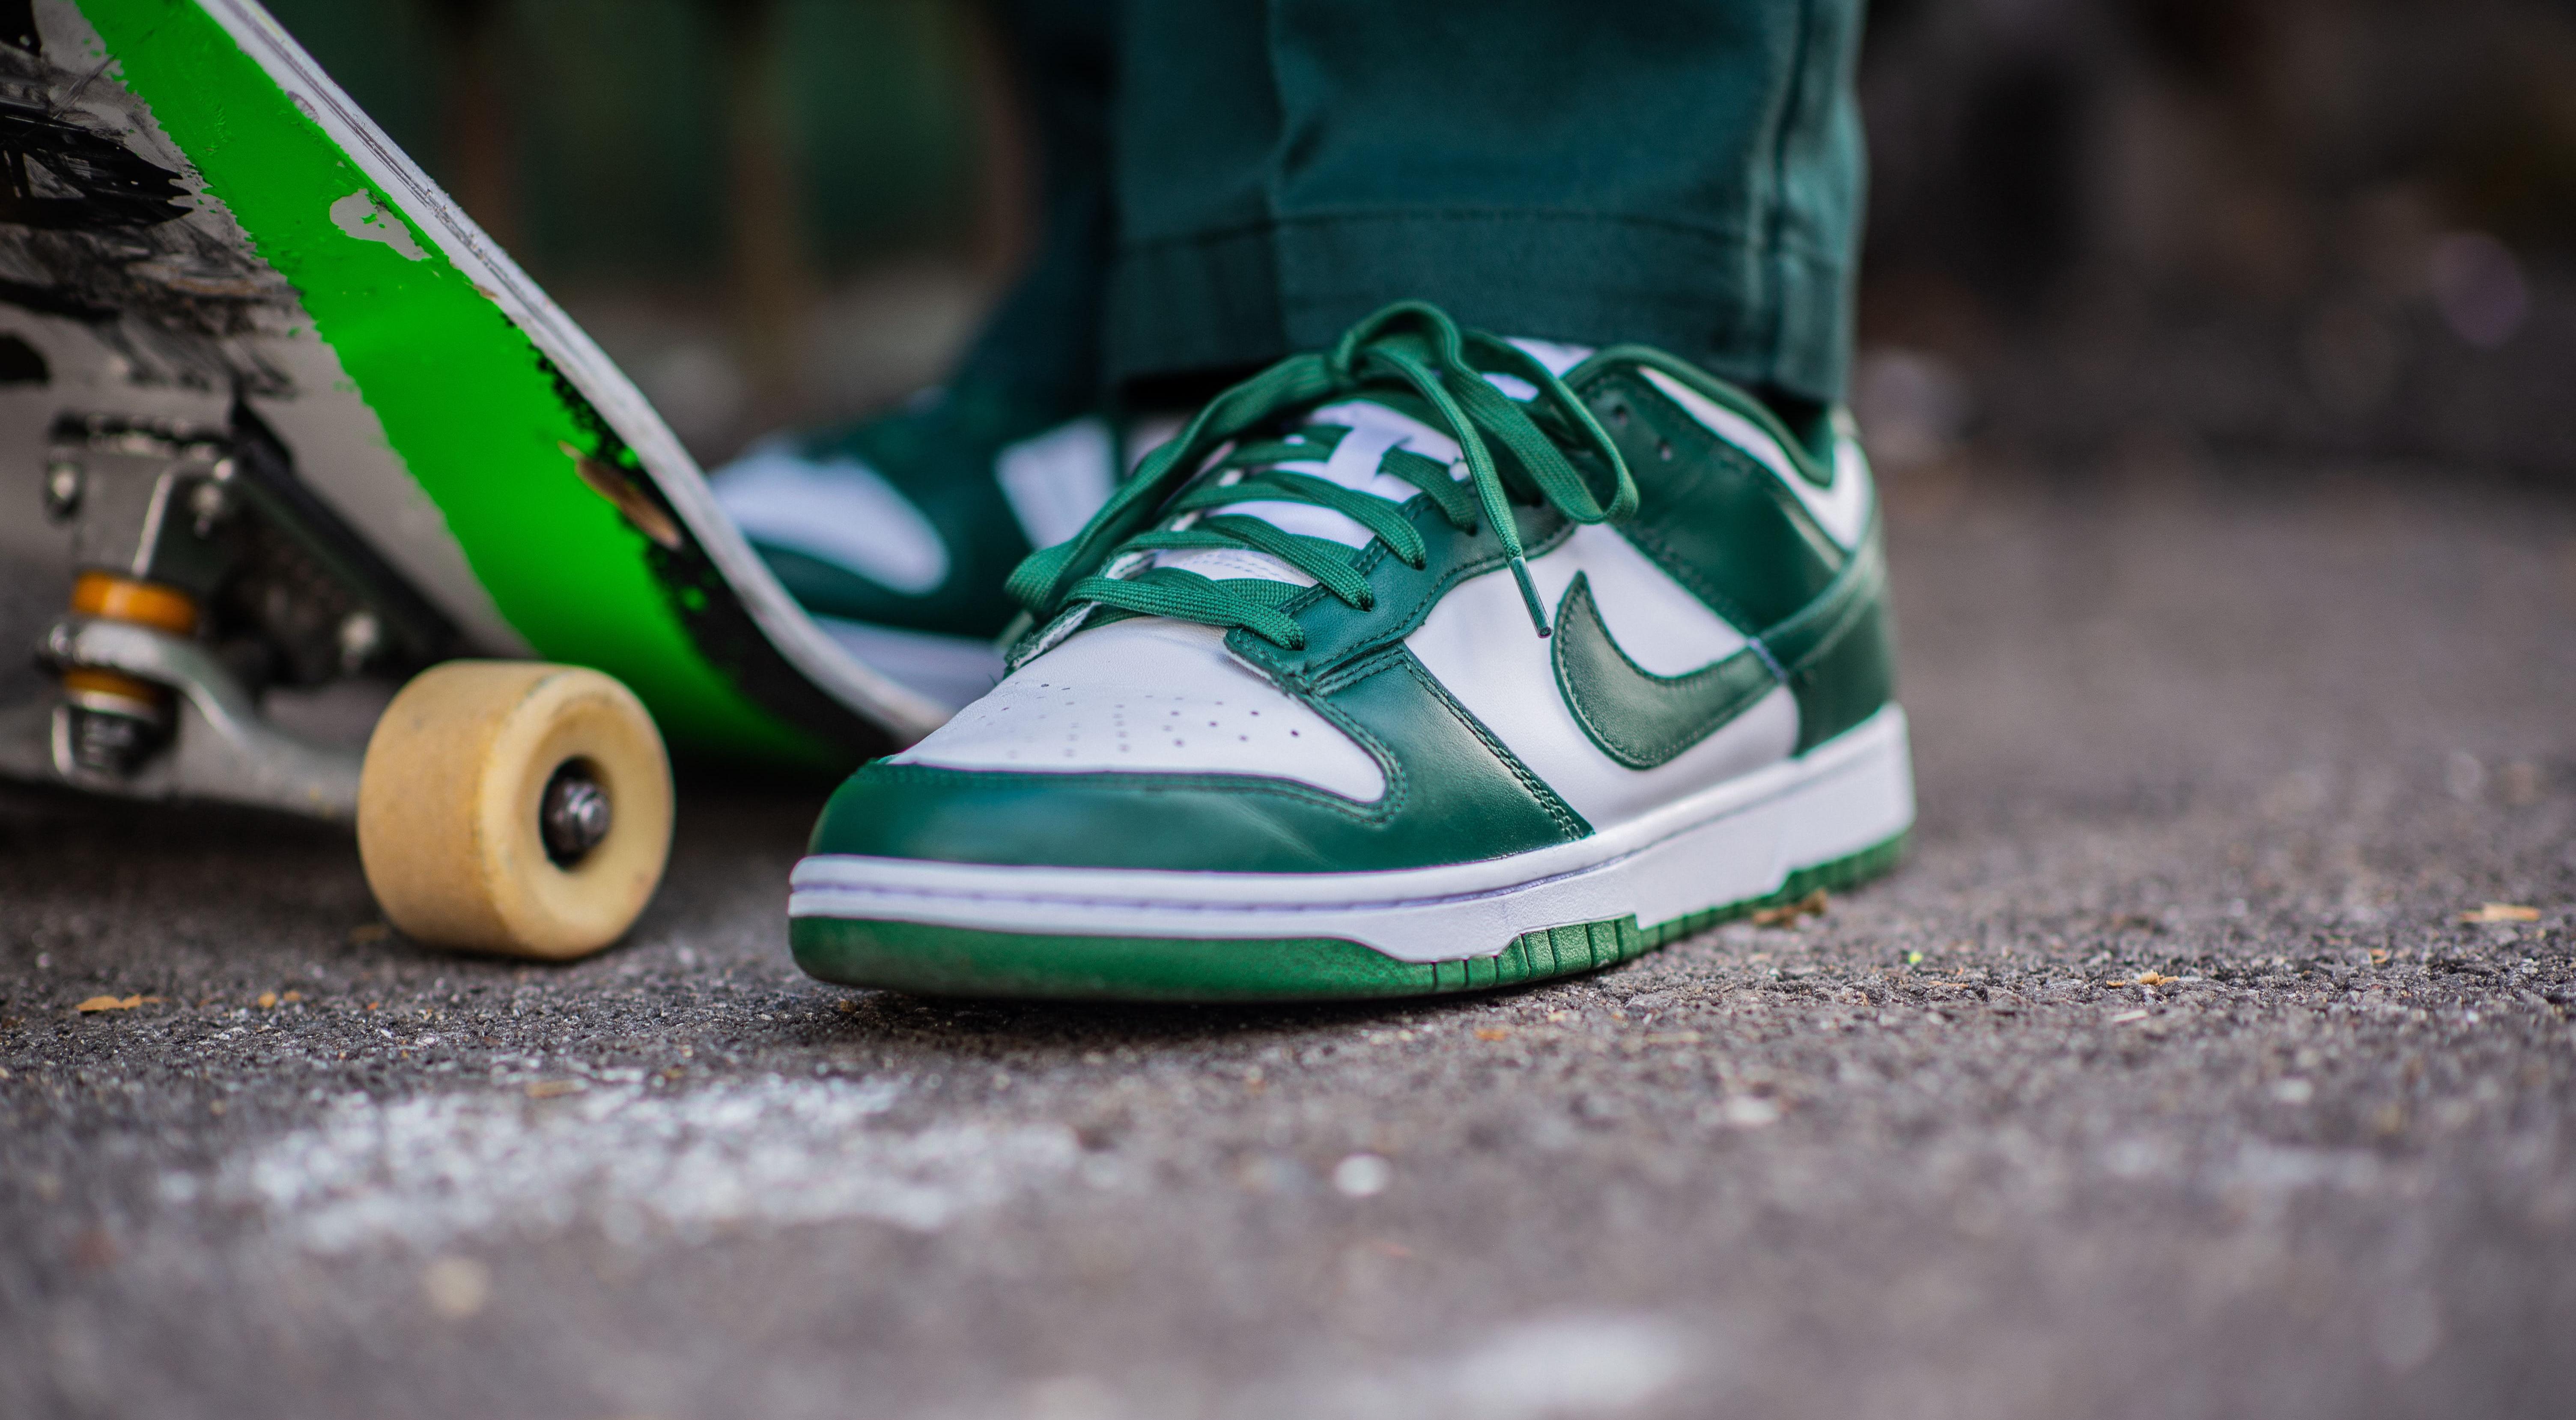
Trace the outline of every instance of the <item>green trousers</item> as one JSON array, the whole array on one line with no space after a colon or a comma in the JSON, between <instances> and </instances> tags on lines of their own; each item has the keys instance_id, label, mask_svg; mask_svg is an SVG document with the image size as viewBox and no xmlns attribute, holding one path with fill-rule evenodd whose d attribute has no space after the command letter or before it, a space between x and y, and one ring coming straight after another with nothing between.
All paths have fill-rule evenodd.
<instances>
[{"instance_id":1,"label":"green trousers","mask_svg":"<svg viewBox=\"0 0 2576 1420\"><path fill-rule=\"evenodd\" d=\"M1827 403L1842 395L1865 166L1852 78L1863 0L1092 0L994 0L1029 93L1045 184L1046 227L1037 258L972 352L965 376L1005 380L1054 400L1235 373L1327 342L1390 300L1426 298L1467 324L1506 334L1593 345L1636 340L1662 347L1776 399Z\"/></svg>"}]
</instances>

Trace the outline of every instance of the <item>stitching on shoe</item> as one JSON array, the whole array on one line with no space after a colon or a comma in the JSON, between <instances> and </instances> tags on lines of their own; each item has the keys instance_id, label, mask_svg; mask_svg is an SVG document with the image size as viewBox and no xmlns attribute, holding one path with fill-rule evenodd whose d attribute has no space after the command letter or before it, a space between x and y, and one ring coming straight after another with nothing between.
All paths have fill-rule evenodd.
<instances>
[{"instance_id":1,"label":"stitching on shoe","mask_svg":"<svg viewBox=\"0 0 2576 1420\"><path fill-rule=\"evenodd\" d=\"M1408 649L1398 648L1402 667L1500 762L1571 840L1587 836L1590 826L1574 814L1570 807L1497 739L1489 729L1448 692Z\"/></svg>"}]
</instances>

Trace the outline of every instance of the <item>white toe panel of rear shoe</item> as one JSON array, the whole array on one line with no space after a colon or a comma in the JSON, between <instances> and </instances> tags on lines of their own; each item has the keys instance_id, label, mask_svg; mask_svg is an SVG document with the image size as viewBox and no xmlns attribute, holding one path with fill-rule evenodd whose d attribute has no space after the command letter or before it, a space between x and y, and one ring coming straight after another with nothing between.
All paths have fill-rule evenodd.
<instances>
[{"instance_id":1,"label":"white toe panel of rear shoe","mask_svg":"<svg viewBox=\"0 0 2576 1420\"><path fill-rule=\"evenodd\" d=\"M809 461L780 443L757 448L710 477L716 501L749 538L822 560L902 594L923 594L941 586L950 564L946 546L925 515L876 471L851 457Z\"/></svg>"}]
</instances>

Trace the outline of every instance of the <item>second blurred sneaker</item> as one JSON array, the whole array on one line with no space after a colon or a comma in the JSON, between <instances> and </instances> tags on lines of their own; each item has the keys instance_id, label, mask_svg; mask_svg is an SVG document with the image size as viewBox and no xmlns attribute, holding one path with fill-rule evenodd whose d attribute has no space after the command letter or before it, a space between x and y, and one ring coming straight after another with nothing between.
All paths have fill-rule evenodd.
<instances>
[{"instance_id":1,"label":"second blurred sneaker","mask_svg":"<svg viewBox=\"0 0 2576 1420\"><path fill-rule=\"evenodd\" d=\"M1115 488L1122 465L1113 422L1098 414L1057 422L1003 395L948 388L928 391L899 410L841 427L768 439L713 475L715 496L789 590L835 638L868 663L951 707L971 701L999 679L1004 663L995 642L1019 609L1003 585L1022 557L1076 534Z\"/></svg>"}]
</instances>

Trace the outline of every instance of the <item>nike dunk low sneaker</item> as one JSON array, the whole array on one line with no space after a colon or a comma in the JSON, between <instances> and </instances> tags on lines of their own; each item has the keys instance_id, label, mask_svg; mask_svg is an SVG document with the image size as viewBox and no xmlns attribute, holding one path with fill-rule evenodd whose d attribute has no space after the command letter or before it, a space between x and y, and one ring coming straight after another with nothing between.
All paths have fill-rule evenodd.
<instances>
[{"instance_id":1,"label":"nike dunk low sneaker","mask_svg":"<svg viewBox=\"0 0 2576 1420\"><path fill-rule=\"evenodd\" d=\"M1035 617L998 686L914 747L861 768L831 799L793 876L790 940L804 970L830 981L935 994L1202 1001L1400 996L1508 985L1619 962L1764 902L1861 879L1891 864L1914 816L1906 724L1896 700L1878 518L1868 467L1846 424L1819 459L1751 396L1669 354L1631 345L1590 352L1463 332L1432 307L1406 303L1363 322L1328 351L1294 357L1221 395L1126 481L1076 537L1029 557L1010 586Z\"/></svg>"},{"instance_id":2,"label":"nike dunk low sneaker","mask_svg":"<svg viewBox=\"0 0 2576 1420\"><path fill-rule=\"evenodd\" d=\"M853 655L936 700L959 707L992 688L1006 668L997 640L1019 609L1004 588L1011 569L1033 549L1073 537L1107 498L1121 471L1116 439L1109 420L1096 416L1058 422L997 392L952 389L928 392L901 410L837 429L767 440L710 477L715 497L790 592Z\"/></svg>"}]
</instances>

